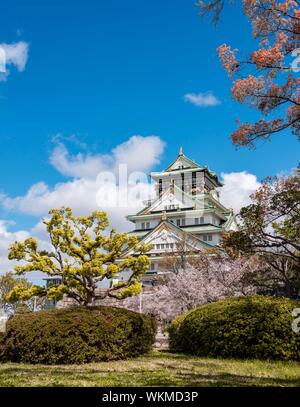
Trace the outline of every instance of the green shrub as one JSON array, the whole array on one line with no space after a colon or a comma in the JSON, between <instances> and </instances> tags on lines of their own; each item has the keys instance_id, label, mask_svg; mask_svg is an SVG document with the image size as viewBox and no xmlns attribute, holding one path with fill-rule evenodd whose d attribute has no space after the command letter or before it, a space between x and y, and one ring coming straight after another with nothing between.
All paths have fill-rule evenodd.
<instances>
[{"instance_id":1,"label":"green shrub","mask_svg":"<svg viewBox=\"0 0 300 407\"><path fill-rule=\"evenodd\" d=\"M30 363L59 364L86 363L90 362L116 360L135 357L149 351L154 343L156 332L156 324L154 318L124 309L111 307L75 307L66 309L56 309L28 314L16 315L8 321L6 333L1 340L0 351L1 360L6 361Z\"/></svg>"},{"instance_id":2,"label":"green shrub","mask_svg":"<svg viewBox=\"0 0 300 407\"><path fill-rule=\"evenodd\" d=\"M285 298L258 296L231 298L202 306L174 320L169 329L171 351L180 352L200 356L247 359L251 358L266 359L300 360L300 334L294 333L291 326L293 319L292 310L300 306L299 302Z\"/></svg>"}]
</instances>

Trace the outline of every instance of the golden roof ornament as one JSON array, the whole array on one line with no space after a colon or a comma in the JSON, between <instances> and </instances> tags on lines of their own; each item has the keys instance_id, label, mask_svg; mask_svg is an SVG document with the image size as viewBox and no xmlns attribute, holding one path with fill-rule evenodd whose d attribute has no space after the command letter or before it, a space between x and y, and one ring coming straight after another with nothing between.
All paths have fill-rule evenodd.
<instances>
[{"instance_id":1,"label":"golden roof ornament","mask_svg":"<svg viewBox=\"0 0 300 407\"><path fill-rule=\"evenodd\" d=\"M167 212L164 210L162 213L162 221L167 221L168 216L167 218Z\"/></svg>"},{"instance_id":2,"label":"golden roof ornament","mask_svg":"<svg viewBox=\"0 0 300 407\"><path fill-rule=\"evenodd\" d=\"M182 157L183 155L183 149L184 148L180 147L179 156Z\"/></svg>"}]
</instances>

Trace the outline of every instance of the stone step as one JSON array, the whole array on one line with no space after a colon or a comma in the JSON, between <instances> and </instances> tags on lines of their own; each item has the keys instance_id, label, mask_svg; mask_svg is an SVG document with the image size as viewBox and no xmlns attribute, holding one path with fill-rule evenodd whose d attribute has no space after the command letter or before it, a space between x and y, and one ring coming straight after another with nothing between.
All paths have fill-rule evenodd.
<instances>
[{"instance_id":1,"label":"stone step","mask_svg":"<svg viewBox=\"0 0 300 407\"><path fill-rule=\"evenodd\" d=\"M169 345L169 341L168 334L165 334L163 333L159 330L156 336L154 347L156 349L168 349Z\"/></svg>"}]
</instances>

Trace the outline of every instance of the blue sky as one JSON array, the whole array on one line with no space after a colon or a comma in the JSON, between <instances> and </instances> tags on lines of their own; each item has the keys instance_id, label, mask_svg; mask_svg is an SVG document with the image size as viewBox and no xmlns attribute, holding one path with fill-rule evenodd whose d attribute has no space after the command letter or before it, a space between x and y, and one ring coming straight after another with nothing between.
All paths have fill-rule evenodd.
<instances>
[{"instance_id":1,"label":"blue sky","mask_svg":"<svg viewBox=\"0 0 300 407\"><path fill-rule=\"evenodd\" d=\"M120 0L26 1L3 0L0 5L0 43L12 44L22 41L28 43L29 53L25 69L21 73L12 65L7 80L0 82L0 171L1 175L0 194L11 199L24 196L32 185L42 182L50 189L61 183L69 183L75 177L50 164L49 158L57 145L53 141L54 135L61 134L60 142L66 145L70 157L80 153L91 156L110 153L112 149L128 140L134 135L148 136L155 135L165 142L165 146L146 170L165 167L176 157L180 144L187 155L201 163L208 165L219 174L246 171L257 176L259 181L266 176L288 171L297 166L299 159L299 145L294 136L287 134L276 135L272 142L260 144L256 151L235 150L228 137L236 126L235 119L254 120L257 114L233 101L230 95L230 83L217 58L216 47L224 42L230 44L246 53L254 48L250 26L241 10L239 2L235 6L226 8L217 30L208 21L200 18L194 0L155 0L147 3L135 0ZM0 207L0 219L17 222L6 226L11 231L33 228L43 213L20 209L16 204L13 209ZM183 100L186 93L205 93L211 91L220 102L217 106L199 107Z\"/></svg>"}]
</instances>

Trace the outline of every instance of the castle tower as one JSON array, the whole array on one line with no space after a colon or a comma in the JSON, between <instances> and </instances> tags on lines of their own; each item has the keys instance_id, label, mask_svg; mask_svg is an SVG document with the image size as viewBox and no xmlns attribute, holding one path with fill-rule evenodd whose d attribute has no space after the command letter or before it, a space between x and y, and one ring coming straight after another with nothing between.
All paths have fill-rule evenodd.
<instances>
[{"instance_id":1,"label":"castle tower","mask_svg":"<svg viewBox=\"0 0 300 407\"><path fill-rule=\"evenodd\" d=\"M160 265L162 261L171 251L174 255L179 242L186 241L193 252L214 247L220 244L222 232L236 229L237 227L233 212L222 205L219 199L219 188L223 186L216 174L207 167L198 164L184 155L181 147L177 158L164 171L151 173L151 177L155 184L156 190L156 197L151 201L147 201L145 207L139 213L126 217L135 225L134 229L130 234L136 235L141 242L154 245L149 254L152 262L151 269L147 274L154 274L162 272Z\"/></svg>"}]
</instances>

